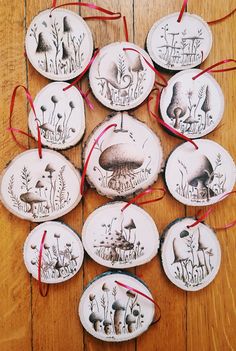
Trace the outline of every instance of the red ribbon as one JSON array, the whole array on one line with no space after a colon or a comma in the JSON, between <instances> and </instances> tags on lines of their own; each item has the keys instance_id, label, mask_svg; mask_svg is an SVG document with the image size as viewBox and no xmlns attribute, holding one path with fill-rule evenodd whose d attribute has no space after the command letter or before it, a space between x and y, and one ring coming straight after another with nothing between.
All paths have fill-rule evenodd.
<instances>
[{"instance_id":1,"label":"red ribbon","mask_svg":"<svg viewBox=\"0 0 236 351\"><path fill-rule=\"evenodd\" d=\"M87 20L93 19L104 20L116 20L121 18L121 13L119 12L113 12L98 6L94 4L81 2L73 2L67 3L60 5L56 6L56 0L53 0L51 12L50 10L50 17L53 10L54 11L55 9L67 6L76 6L87 7L93 9L95 9L101 12L112 16L94 16L82 17Z\"/></svg>"},{"instance_id":2,"label":"red ribbon","mask_svg":"<svg viewBox=\"0 0 236 351\"><path fill-rule=\"evenodd\" d=\"M216 208L212 207L206 211L201 217L197 218L195 222L192 224L187 226L187 228L191 228L194 227L201 222L210 215L210 213ZM226 224L221 227L213 228L213 229L218 230L228 229L236 225L236 220L233 221L233 222ZM232 191L223 195L220 199L221 200L222 200L229 195L234 194L236 193L236 191ZM198 216L199 215L195 216L198 217ZM200 210L199 212L201 212Z\"/></svg>"},{"instance_id":3,"label":"red ribbon","mask_svg":"<svg viewBox=\"0 0 236 351\"><path fill-rule=\"evenodd\" d=\"M94 106L93 105L89 99L88 96L91 91L90 88L84 93L80 88L78 84L77 87L77 88L87 104L90 108L90 109L94 110Z\"/></svg>"},{"instance_id":4,"label":"red ribbon","mask_svg":"<svg viewBox=\"0 0 236 351\"><path fill-rule=\"evenodd\" d=\"M63 87L63 91L66 91L67 90L78 83L79 81L85 74L88 70L94 61L96 57L99 53L99 49L97 49L94 54L93 56L87 65L84 70L71 84L64 88Z\"/></svg>"},{"instance_id":5,"label":"red ribbon","mask_svg":"<svg viewBox=\"0 0 236 351\"><path fill-rule=\"evenodd\" d=\"M129 42L129 38L128 29L127 25L126 16L123 16L123 20L124 30L126 42Z\"/></svg>"},{"instance_id":6,"label":"red ribbon","mask_svg":"<svg viewBox=\"0 0 236 351\"><path fill-rule=\"evenodd\" d=\"M185 9L187 5L188 0L184 0L182 6L178 17L177 22L181 22Z\"/></svg>"},{"instance_id":7,"label":"red ribbon","mask_svg":"<svg viewBox=\"0 0 236 351\"><path fill-rule=\"evenodd\" d=\"M83 195L84 187L85 178L88 165L91 155L96 145L100 139L110 128L115 127L118 125L114 123L112 124L111 124L105 128L103 130L95 140L90 150L86 160L84 164L84 166L81 178L80 191L81 195Z\"/></svg>"},{"instance_id":8,"label":"red ribbon","mask_svg":"<svg viewBox=\"0 0 236 351\"><path fill-rule=\"evenodd\" d=\"M158 308L159 312L159 317L153 322L155 323L159 321L161 317L161 310L159 305L150 297L144 293L139 290L136 289L116 280L115 279L115 283L122 287L132 291L142 296L150 301Z\"/></svg>"},{"instance_id":9,"label":"red ribbon","mask_svg":"<svg viewBox=\"0 0 236 351\"><path fill-rule=\"evenodd\" d=\"M215 70L211 69L226 63L233 62L235 63L236 61L235 59L226 59L216 63L205 69L193 77L191 78L194 80L201 76L202 75L207 72L211 72L215 73L222 72L231 71L236 69L236 66L229 68L217 70Z\"/></svg>"},{"instance_id":10,"label":"red ribbon","mask_svg":"<svg viewBox=\"0 0 236 351\"><path fill-rule=\"evenodd\" d=\"M154 88L152 92L156 91L158 92L155 105L156 109L154 114L151 110L150 103L153 99L154 98L150 95L148 98L148 103L147 101L148 106L148 110L149 114L155 118L158 122L174 134L187 141L191 143L195 148L197 151L198 147L197 145L194 141L170 126L170 125L165 122L157 115L160 102L160 97L161 93L159 89L158 88Z\"/></svg>"},{"instance_id":11,"label":"red ribbon","mask_svg":"<svg viewBox=\"0 0 236 351\"><path fill-rule=\"evenodd\" d=\"M148 61L143 55L140 51L133 48L123 48L124 51L133 51L140 54L146 63L152 70L156 74L157 74L160 79L165 83L163 84L159 83L155 83L158 84L163 87L166 87L168 83L167 82L167 81L163 75L151 64Z\"/></svg>"},{"instance_id":12,"label":"red ribbon","mask_svg":"<svg viewBox=\"0 0 236 351\"><path fill-rule=\"evenodd\" d=\"M44 245L45 240L47 232L46 230L45 230L42 237L40 245L39 253L38 268L38 276L39 290L42 297L46 297L48 293L49 287L48 283L47 285L46 283L46 289L47 290L43 291L43 287L41 279L41 270L42 260L42 256Z\"/></svg>"},{"instance_id":13,"label":"red ribbon","mask_svg":"<svg viewBox=\"0 0 236 351\"><path fill-rule=\"evenodd\" d=\"M150 188L142 192L136 196L128 202L127 202L125 206L123 206L121 210L122 212L128 207L132 204L135 203L139 205L147 204L150 203L159 201L163 199L166 193L166 190L163 188ZM156 191L161 191L163 192L162 196L158 197L158 198L141 202L136 202L137 200L145 195Z\"/></svg>"},{"instance_id":14,"label":"red ribbon","mask_svg":"<svg viewBox=\"0 0 236 351\"><path fill-rule=\"evenodd\" d=\"M37 125L38 143L38 153L40 158L42 158L42 151L41 136L39 127L35 110L33 102L33 99L30 93L26 87L22 85L19 85L14 88L11 99L10 108L9 122L9 126L8 130L12 132L11 133L13 139L16 143L19 146L24 149L28 149L27 148L23 146L20 142L18 142L14 134L14 132L18 132L27 136L31 137L30 135L24 132L19 130L12 127L12 123L13 113L16 95L18 88L23 88L26 95L28 101L30 105L35 117L35 121Z\"/></svg>"},{"instance_id":15,"label":"red ribbon","mask_svg":"<svg viewBox=\"0 0 236 351\"><path fill-rule=\"evenodd\" d=\"M235 7L232 11L223 17L220 18L216 20L210 21L207 22L208 25L213 25L215 24L223 21L232 15L236 10L236 9Z\"/></svg>"}]
</instances>

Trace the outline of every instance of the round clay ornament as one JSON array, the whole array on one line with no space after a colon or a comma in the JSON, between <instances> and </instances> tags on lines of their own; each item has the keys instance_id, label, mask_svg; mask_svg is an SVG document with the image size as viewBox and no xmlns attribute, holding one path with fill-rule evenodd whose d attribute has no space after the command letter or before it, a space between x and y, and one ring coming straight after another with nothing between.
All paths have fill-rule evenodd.
<instances>
[{"instance_id":1,"label":"round clay ornament","mask_svg":"<svg viewBox=\"0 0 236 351\"><path fill-rule=\"evenodd\" d=\"M201 206L214 204L222 200L226 197L228 192L232 191L235 183L235 165L233 160L227 151L217 143L210 140L198 140L194 141L198 147L197 151L192 144L188 142L182 144L175 149L170 155L167 161L165 171L165 178L167 186L170 192L178 201L190 206Z\"/></svg>"},{"instance_id":2,"label":"round clay ornament","mask_svg":"<svg viewBox=\"0 0 236 351\"><path fill-rule=\"evenodd\" d=\"M193 218L181 218L171 223L165 230L163 236L161 250L161 257L164 270L171 282L181 289L189 291L196 291L202 289L211 283L217 274L220 267L221 257L221 251L219 243L215 233L211 228L201 222L196 227L187 228L197 220Z\"/></svg>"},{"instance_id":3,"label":"round clay ornament","mask_svg":"<svg viewBox=\"0 0 236 351\"><path fill-rule=\"evenodd\" d=\"M220 87L216 81L210 74L206 73L194 80L192 78L201 72L201 70L195 69L182 71L174 75L168 82L167 87L163 89L161 96L160 105L161 114L164 121L169 124L178 131L190 138L199 138L213 131L220 122L224 111L224 97Z\"/></svg>"},{"instance_id":4,"label":"round clay ornament","mask_svg":"<svg viewBox=\"0 0 236 351\"><path fill-rule=\"evenodd\" d=\"M148 55L144 50L133 44L128 42L117 42L108 45L102 48L91 66L89 74L89 80L92 91L96 98L105 106L113 110L119 111L128 110L136 107L142 103L147 98L153 87L155 79L155 73L148 65L145 59L152 65L152 61ZM124 50L126 48L136 49L138 52Z\"/></svg>"},{"instance_id":5,"label":"round clay ornament","mask_svg":"<svg viewBox=\"0 0 236 351\"><path fill-rule=\"evenodd\" d=\"M39 225L30 232L24 244L24 263L29 273L36 279L38 279L38 272L39 252L40 250L42 237L45 231L47 232L43 246L41 264L41 282L51 284L60 283L70 279L79 271L83 261L84 256L84 252L82 244L78 235L69 227L61 222L51 221Z\"/></svg>"},{"instance_id":6,"label":"round clay ornament","mask_svg":"<svg viewBox=\"0 0 236 351\"><path fill-rule=\"evenodd\" d=\"M201 64L208 56L212 46L212 34L208 25L201 17L185 12L180 22L176 22L180 13L174 13L162 18L156 22L154 24L148 34L146 44L148 52L154 62L159 66L165 69L178 71L195 67Z\"/></svg>"},{"instance_id":7,"label":"round clay ornament","mask_svg":"<svg viewBox=\"0 0 236 351\"><path fill-rule=\"evenodd\" d=\"M37 95L34 101L34 105L41 134L41 141L43 145L51 148L60 150L72 147L78 143L84 134L85 126L85 119L83 99L80 93L73 85L69 90L63 91L69 84L64 82L53 82L44 87ZM29 116L29 127L34 138L37 139L37 125L35 121L35 115L31 109Z\"/></svg>"},{"instance_id":8,"label":"round clay ornament","mask_svg":"<svg viewBox=\"0 0 236 351\"><path fill-rule=\"evenodd\" d=\"M82 324L86 331L98 339L109 342L117 342L130 340L140 335L148 329L154 318L155 307L153 303L146 298L128 289L122 287L114 282L117 281L136 289L152 298L150 291L144 283L136 277L127 273L123 273L119 272L107 272L95 278L86 288L81 298L79 306L79 316Z\"/></svg>"},{"instance_id":9,"label":"round clay ornament","mask_svg":"<svg viewBox=\"0 0 236 351\"><path fill-rule=\"evenodd\" d=\"M94 129L87 141L83 153L83 160L86 160L95 140L105 128L114 123L118 126L108 130L100 139L93 151L89 162L86 174L89 182L91 186L96 188L99 193L110 198L129 197L147 188L155 182L161 169L163 154L159 138L142 122L131 116L125 112L121 112L108 117L104 122Z\"/></svg>"},{"instance_id":10,"label":"round clay ornament","mask_svg":"<svg viewBox=\"0 0 236 351\"><path fill-rule=\"evenodd\" d=\"M6 208L15 215L21 218L35 222L42 222L58 218L71 211L79 202L81 198L80 189L80 185L81 177L79 172L64 156L53 150L43 149L43 154L40 160L37 149L31 149L20 154L11 161L2 173L0 180L0 194L1 200Z\"/></svg>"},{"instance_id":11,"label":"round clay ornament","mask_svg":"<svg viewBox=\"0 0 236 351\"><path fill-rule=\"evenodd\" d=\"M97 209L89 216L84 224L82 232L82 239L84 247L90 257L98 263L107 267L118 269L133 267L149 262L153 257L157 255L159 244L159 234L157 229L155 223L148 213L138 206L131 204L122 212L121 209L128 203L124 202L112 202Z\"/></svg>"},{"instance_id":12,"label":"round clay ornament","mask_svg":"<svg viewBox=\"0 0 236 351\"><path fill-rule=\"evenodd\" d=\"M63 9L55 9L54 11L46 10L38 14L32 21L27 31L25 45L27 56L34 68L42 75L52 80L61 81L71 80L79 75L85 68L91 59L93 51L93 41L91 32L85 21L77 13Z\"/></svg>"}]
</instances>

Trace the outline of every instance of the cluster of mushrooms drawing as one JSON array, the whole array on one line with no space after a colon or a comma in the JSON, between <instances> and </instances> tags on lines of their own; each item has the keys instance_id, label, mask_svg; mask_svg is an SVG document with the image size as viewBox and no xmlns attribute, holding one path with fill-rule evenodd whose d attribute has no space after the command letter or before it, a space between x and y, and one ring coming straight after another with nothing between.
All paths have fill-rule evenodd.
<instances>
[{"instance_id":1,"label":"cluster of mushrooms drawing","mask_svg":"<svg viewBox=\"0 0 236 351\"><path fill-rule=\"evenodd\" d=\"M141 304L138 300L138 294L135 293L129 290L126 291L126 298L124 298L123 293L121 298L118 297L117 288L114 283L112 287L105 282L97 293L91 293L88 298L90 313L88 317L94 331L105 334L108 336L126 334L132 333L141 328L144 322L144 315Z\"/></svg>"},{"instance_id":2,"label":"cluster of mushrooms drawing","mask_svg":"<svg viewBox=\"0 0 236 351\"><path fill-rule=\"evenodd\" d=\"M69 277L74 275L77 270L77 259L79 258L79 254L74 252L73 245L68 239L64 245L60 244L60 239L61 235L58 233L54 233L54 243L50 243L50 246L46 241L44 244L44 248L40 267L41 271L41 277L45 280L62 278L65 279ZM39 262L39 247L35 244L32 243L31 246L34 256L31 260L31 265L38 268Z\"/></svg>"},{"instance_id":3,"label":"cluster of mushrooms drawing","mask_svg":"<svg viewBox=\"0 0 236 351\"><path fill-rule=\"evenodd\" d=\"M196 287L202 284L212 271L213 271L214 267L211 261L214 254L213 250L209 244L204 236L205 233L202 233L199 227L194 231L183 230L179 235L179 237L175 237L172 242L174 259L172 263L174 271L174 275L176 279L181 281L186 287Z\"/></svg>"},{"instance_id":4,"label":"cluster of mushrooms drawing","mask_svg":"<svg viewBox=\"0 0 236 351\"><path fill-rule=\"evenodd\" d=\"M136 240L136 225L134 219L130 218L126 220L123 218L119 231L114 225L118 219L117 217L113 217L108 223L105 222L100 225L103 231L100 235L100 239L95 238L94 241L95 254L104 260L110 261L113 264L117 262L123 264L127 263L131 263L140 257L144 254L144 247L140 242ZM96 235L97 238L97 232Z\"/></svg>"},{"instance_id":5,"label":"cluster of mushrooms drawing","mask_svg":"<svg viewBox=\"0 0 236 351\"><path fill-rule=\"evenodd\" d=\"M30 28L30 35L36 47L35 54L38 58L38 67L43 71L55 74L55 75L68 74L75 72L82 67L82 64L84 60L83 43L85 37L85 33L81 33L78 37L75 27L74 29L68 16L64 16L62 20L55 17L52 23L44 21L43 20L42 25L45 29L45 33L42 31L38 32L38 27L36 23Z\"/></svg>"},{"instance_id":6,"label":"cluster of mushrooms drawing","mask_svg":"<svg viewBox=\"0 0 236 351\"><path fill-rule=\"evenodd\" d=\"M23 166L20 175L20 189L18 184L15 180L15 173L10 176L8 187L8 192L13 206L20 212L28 213L30 215L34 218L40 218L47 217L51 214L59 211L69 204L71 199L67 187L66 180L64 174L66 165L64 165L58 170L52 163L48 163L38 180L34 181L30 171L26 166ZM14 189L16 184L18 185L18 189Z\"/></svg>"}]
</instances>

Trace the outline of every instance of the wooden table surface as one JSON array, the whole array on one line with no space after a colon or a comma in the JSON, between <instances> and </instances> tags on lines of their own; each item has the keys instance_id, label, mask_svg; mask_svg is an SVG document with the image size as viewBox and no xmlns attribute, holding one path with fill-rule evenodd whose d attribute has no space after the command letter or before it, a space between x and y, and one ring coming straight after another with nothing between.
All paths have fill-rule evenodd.
<instances>
[{"instance_id":1,"label":"wooden table surface","mask_svg":"<svg viewBox=\"0 0 236 351\"><path fill-rule=\"evenodd\" d=\"M222 249L222 262L219 273L211 285L199 292L187 293L172 285L163 273L159 258L143 266L130 270L145 280L161 307L162 317L159 323L153 326L139 338L122 344L110 344L96 340L84 331L77 315L77 307L84 287L91 279L107 269L86 258L80 272L72 279L62 284L51 286L47 298L42 298L39 293L37 281L31 278L25 268L22 256L22 248L26 237L34 225L11 214L0 204L1 215L0 246L2 265L0 272L1 291L0 308L0 351L55 350L59 351L102 350L118 350L121 346L123 351L142 350L154 351L214 350L221 351L236 350L236 257L235 253L236 241L236 229L222 230L217 233ZM51 0L0 0L1 92L1 120L0 165L1 171L8 161L22 151L13 141L9 133L5 131L8 125L9 103L13 88L18 84L26 84L34 97L49 81L37 73L24 56L24 40L27 28L33 17L51 5ZM156 20L168 14L179 10L183 0L97 0L93 2L114 11L121 11L127 18L130 40L142 47L149 29ZM223 145L236 158L235 123L236 72L213 74L221 86L225 96L225 111L221 127L206 137ZM206 67L225 58L236 58L236 23L234 14L224 22L211 26L214 40L211 54L201 67ZM196 214L196 209L187 207L179 203L168 194L161 202L146 205L145 210L154 218L160 233L169 222L179 217ZM90 189L81 203L70 213L63 217L63 221L80 233L84 221L93 210L108 200ZM188 12L197 14L209 21L223 16L236 7L236 0L201 1L189 0ZM107 22L89 21L89 25L93 33L96 47L101 47L114 41L125 40L122 20ZM169 135L153 120L148 116L146 105L135 109L135 115L149 126L161 137L165 157L182 141ZM216 210L206 221L209 225L218 226L235 219L235 197L231 196L216 206ZM92 130L110 112L91 97L95 108L94 112L86 108L86 133L83 143ZM26 130L28 108L23 92L19 92L14 115L14 127ZM81 144L63 153L77 166L81 167ZM35 143L22 136L17 136L28 147L36 147ZM93 10L72 8L82 15L91 14ZM163 178L159 177L157 184L163 187ZM81 85L85 89L88 83L86 77Z\"/></svg>"}]
</instances>

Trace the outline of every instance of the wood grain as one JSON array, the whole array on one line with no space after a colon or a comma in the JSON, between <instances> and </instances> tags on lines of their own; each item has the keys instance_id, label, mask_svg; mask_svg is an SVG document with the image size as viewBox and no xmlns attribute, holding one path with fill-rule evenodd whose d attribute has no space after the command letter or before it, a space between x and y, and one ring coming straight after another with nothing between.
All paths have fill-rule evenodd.
<instances>
[{"instance_id":1,"label":"wood grain","mask_svg":"<svg viewBox=\"0 0 236 351\"><path fill-rule=\"evenodd\" d=\"M121 345L105 343L95 339L84 331L77 316L77 308L83 289L89 281L107 269L93 262L86 254L83 269L72 279L63 284L51 286L47 298L42 298L39 294L37 282L29 277L24 266L22 256L22 248L25 238L34 225L12 216L1 204L0 208L1 214L0 249L2 261L0 276L2 296L0 303L1 320L0 325L0 350L5 351L40 351L63 351L67 349L71 351L118 350L121 346L124 351L158 350L193 351L198 350L221 351L236 350L236 337L235 333L236 317L236 262L235 258L236 230L221 231L217 233L222 249L222 264L219 273L213 283L205 289L196 293L187 293L173 286L165 276L158 258L141 267L130 270L146 281L161 307L162 317L159 323L151 327L147 332L137 339ZM24 39L27 27L34 16L51 5L51 0L29 0L13 1L2 0L0 4L1 90L2 111L0 125L1 134L0 153L0 167L2 171L6 163L21 151L14 143L7 131L10 96L15 85L24 84L28 86L33 96L49 81L38 74L24 57ZM129 39L144 48L147 33L154 22L163 16L180 9L183 0L151 0L147 1L131 0L97 0L93 2L114 11L120 11L126 16L129 30ZM226 74L220 73L214 75L221 86L225 96L225 112L221 127L206 137L223 145L235 159L236 154L235 131L235 114L234 105L236 93L235 72ZM236 57L235 41L236 33L235 14L223 22L212 26L214 41L212 51L202 67L206 67L222 59ZM167 224L178 217L195 214L197 210L181 205L168 194L161 202L147 205L144 208L154 219L161 234ZM84 220L93 210L109 201L90 188L80 205L62 219L80 234ZM88 21L93 34L95 47L101 47L112 42L125 40L122 20L108 22L96 21ZM207 0L201 1L189 1L188 11L199 15L209 21L225 15L236 6L235 0L225 0L223 6L218 2ZM144 105L131 112L154 130L161 139L166 159L172 149L179 144L180 140L169 135L152 119L148 116L147 107ZM235 199L233 195L217 205L215 211L206 222L213 226L218 226L235 218ZM86 107L86 133L82 143L84 143L94 127L111 112L90 96L95 108L93 112ZM23 93L19 92L14 115L14 126L27 131L27 105ZM81 144L67 151L63 152L77 167L81 167ZM84 15L91 14L91 10L73 7L72 10ZM36 147L35 142L30 142L22 136L17 136L27 146ZM161 175L155 186L165 186ZM88 85L86 77L81 85L84 90Z\"/></svg>"}]
</instances>

